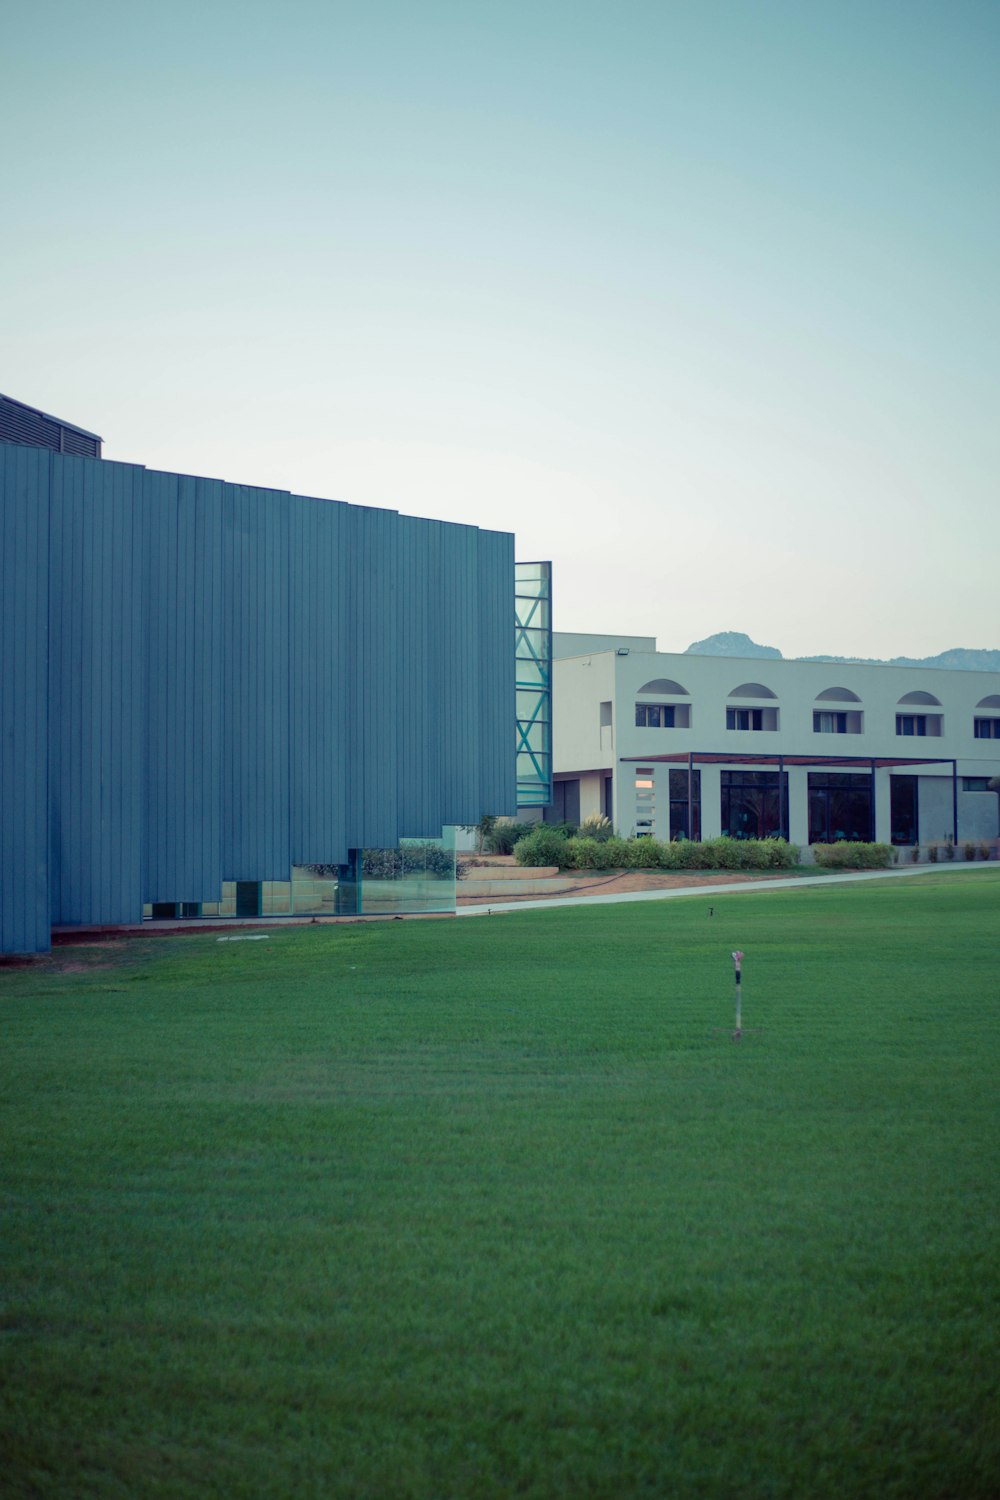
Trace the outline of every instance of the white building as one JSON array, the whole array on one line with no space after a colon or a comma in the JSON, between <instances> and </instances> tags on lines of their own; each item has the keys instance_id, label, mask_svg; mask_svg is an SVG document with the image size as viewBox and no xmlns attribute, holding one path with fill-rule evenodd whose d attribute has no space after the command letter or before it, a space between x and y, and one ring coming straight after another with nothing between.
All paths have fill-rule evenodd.
<instances>
[{"instance_id":1,"label":"white building","mask_svg":"<svg viewBox=\"0 0 1000 1500\"><path fill-rule=\"evenodd\" d=\"M990 777L1000 774L1000 674L958 670L658 653L654 638L556 633L553 638L554 805L547 818L577 821L595 812L608 814L621 834L656 838L783 835L801 846L840 839L871 839L903 846L996 839L999 798L986 787Z\"/></svg>"}]
</instances>

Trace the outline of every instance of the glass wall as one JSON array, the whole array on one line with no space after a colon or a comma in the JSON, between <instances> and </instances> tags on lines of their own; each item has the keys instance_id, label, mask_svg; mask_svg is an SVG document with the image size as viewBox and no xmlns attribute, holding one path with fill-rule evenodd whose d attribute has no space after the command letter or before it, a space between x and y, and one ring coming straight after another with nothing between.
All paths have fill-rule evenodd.
<instances>
[{"instance_id":1,"label":"glass wall","mask_svg":"<svg viewBox=\"0 0 1000 1500\"><path fill-rule=\"evenodd\" d=\"M818 772L808 774L809 843L831 843L843 841L870 841L873 837L872 796L873 785L871 774Z\"/></svg>"},{"instance_id":2,"label":"glass wall","mask_svg":"<svg viewBox=\"0 0 1000 1500\"><path fill-rule=\"evenodd\" d=\"M516 742L517 806L523 808L548 806L552 800L552 641L551 618L551 564L547 562L515 563Z\"/></svg>"},{"instance_id":3,"label":"glass wall","mask_svg":"<svg viewBox=\"0 0 1000 1500\"><path fill-rule=\"evenodd\" d=\"M672 769L669 773L669 819L671 840L684 839L701 840L701 799L700 770L693 770L690 775L690 805L689 800L689 771Z\"/></svg>"},{"instance_id":4,"label":"glass wall","mask_svg":"<svg viewBox=\"0 0 1000 1500\"><path fill-rule=\"evenodd\" d=\"M364 915L383 915L454 912L456 908L456 880L455 829L446 829L440 840L422 840L402 839L398 849L368 849L360 852L357 911Z\"/></svg>"},{"instance_id":5,"label":"glass wall","mask_svg":"<svg viewBox=\"0 0 1000 1500\"><path fill-rule=\"evenodd\" d=\"M732 838L743 839L787 836L787 773L740 770L721 771L721 815L722 833Z\"/></svg>"},{"instance_id":6,"label":"glass wall","mask_svg":"<svg viewBox=\"0 0 1000 1500\"><path fill-rule=\"evenodd\" d=\"M919 844L918 803L918 778L914 776L896 775L890 777L891 841L893 845L906 846Z\"/></svg>"}]
</instances>

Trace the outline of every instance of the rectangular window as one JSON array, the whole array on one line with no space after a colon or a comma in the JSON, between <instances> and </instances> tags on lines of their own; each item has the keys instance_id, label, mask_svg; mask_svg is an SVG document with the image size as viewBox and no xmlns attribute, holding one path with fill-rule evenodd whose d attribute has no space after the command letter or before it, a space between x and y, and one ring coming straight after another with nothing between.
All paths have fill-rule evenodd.
<instances>
[{"instance_id":1,"label":"rectangular window","mask_svg":"<svg viewBox=\"0 0 1000 1500\"><path fill-rule=\"evenodd\" d=\"M820 733L835 733L844 734L848 732L848 717L846 712L813 711L813 731Z\"/></svg>"},{"instance_id":2,"label":"rectangular window","mask_svg":"<svg viewBox=\"0 0 1000 1500\"><path fill-rule=\"evenodd\" d=\"M1000 718L983 717L975 719L974 736L979 739L1000 739Z\"/></svg>"},{"instance_id":3,"label":"rectangular window","mask_svg":"<svg viewBox=\"0 0 1000 1500\"><path fill-rule=\"evenodd\" d=\"M701 803L700 770L694 769L690 774L690 789L688 770L671 770L669 772L669 820L670 836L672 840L683 838L701 841ZM689 806L689 788L691 799Z\"/></svg>"},{"instance_id":4,"label":"rectangular window","mask_svg":"<svg viewBox=\"0 0 1000 1500\"><path fill-rule=\"evenodd\" d=\"M727 708L726 715L726 730L752 730L759 731L763 729L763 710L758 708L748 709Z\"/></svg>"},{"instance_id":5,"label":"rectangular window","mask_svg":"<svg viewBox=\"0 0 1000 1500\"><path fill-rule=\"evenodd\" d=\"M723 834L740 839L786 836L787 798L787 773L739 771L721 771L721 813Z\"/></svg>"},{"instance_id":6,"label":"rectangular window","mask_svg":"<svg viewBox=\"0 0 1000 1500\"><path fill-rule=\"evenodd\" d=\"M636 704L636 727L643 727L671 728L675 726L675 709L673 705L655 704Z\"/></svg>"},{"instance_id":7,"label":"rectangular window","mask_svg":"<svg viewBox=\"0 0 1000 1500\"><path fill-rule=\"evenodd\" d=\"M927 715L896 714L896 734L904 736L926 736L927 730Z\"/></svg>"},{"instance_id":8,"label":"rectangular window","mask_svg":"<svg viewBox=\"0 0 1000 1500\"><path fill-rule=\"evenodd\" d=\"M808 773L809 844L848 841L870 841L873 836L872 801L873 786L871 774L824 772Z\"/></svg>"},{"instance_id":9,"label":"rectangular window","mask_svg":"<svg viewBox=\"0 0 1000 1500\"><path fill-rule=\"evenodd\" d=\"M985 777L964 777L962 780L962 789L966 792L986 792L990 790L989 785L989 778Z\"/></svg>"},{"instance_id":10,"label":"rectangular window","mask_svg":"<svg viewBox=\"0 0 1000 1500\"><path fill-rule=\"evenodd\" d=\"M890 777L890 803L891 841L894 846L907 846L918 844L918 779L914 776L897 775Z\"/></svg>"}]
</instances>

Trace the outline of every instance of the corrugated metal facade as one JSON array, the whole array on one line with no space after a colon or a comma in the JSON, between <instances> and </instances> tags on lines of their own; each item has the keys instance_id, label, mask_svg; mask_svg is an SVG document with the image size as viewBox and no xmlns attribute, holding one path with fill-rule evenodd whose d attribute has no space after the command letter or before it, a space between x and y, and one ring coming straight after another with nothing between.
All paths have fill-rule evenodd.
<instances>
[{"instance_id":1,"label":"corrugated metal facade","mask_svg":"<svg viewBox=\"0 0 1000 1500\"><path fill-rule=\"evenodd\" d=\"M514 811L513 537L349 505L2 444L0 448L0 726L0 952L45 951L51 923L137 921L144 901L218 901L222 880L287 880L291 864L346 862L350 848L394 846L400 837L437 836L443 824L476 822L484 811Z\"/></svg>"}]
</instances>

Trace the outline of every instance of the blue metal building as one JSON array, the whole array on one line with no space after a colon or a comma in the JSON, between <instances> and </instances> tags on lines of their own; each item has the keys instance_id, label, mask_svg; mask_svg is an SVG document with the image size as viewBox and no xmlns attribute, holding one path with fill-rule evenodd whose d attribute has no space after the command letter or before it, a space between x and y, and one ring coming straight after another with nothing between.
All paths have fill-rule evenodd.
<instances>
[{"instance_id":1,"label":"blue metal building","mask_svg":"<svg viewBox=\"0 0 1000 1500\"><path fill-rule=\"evenodd\" d=\"M515 808L514 542L510 534L68 454L52 448L0 441L0 952L45 952L53 925L137 923L146 903L218 902L222 882L288 881L292 865L344 866L356 850L439 836L443 827Z\"/></svg>"}]
</instances>

